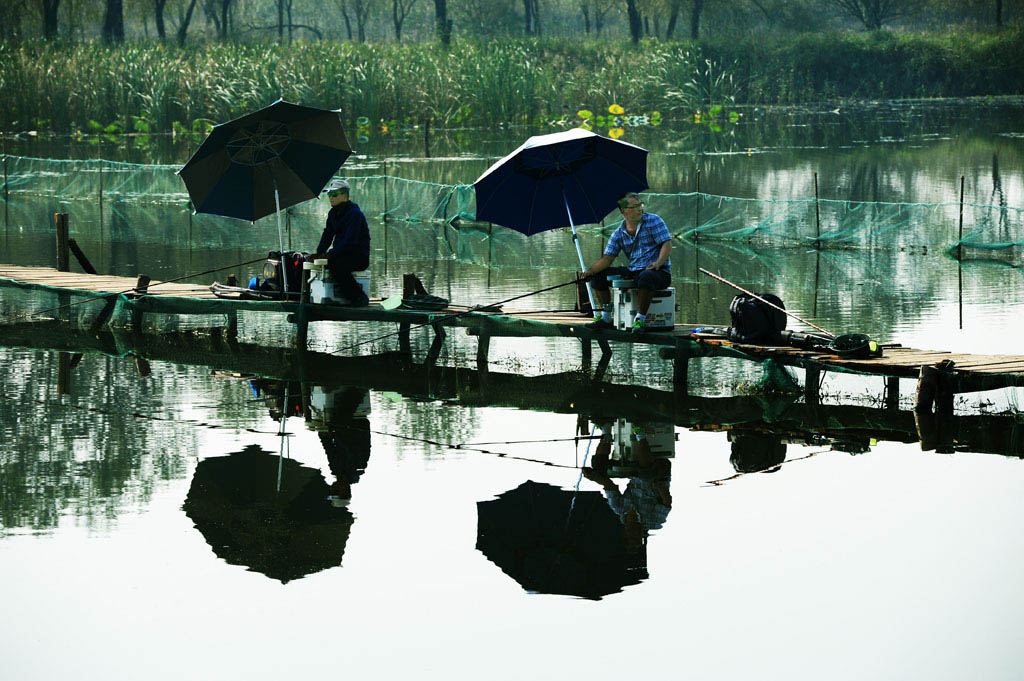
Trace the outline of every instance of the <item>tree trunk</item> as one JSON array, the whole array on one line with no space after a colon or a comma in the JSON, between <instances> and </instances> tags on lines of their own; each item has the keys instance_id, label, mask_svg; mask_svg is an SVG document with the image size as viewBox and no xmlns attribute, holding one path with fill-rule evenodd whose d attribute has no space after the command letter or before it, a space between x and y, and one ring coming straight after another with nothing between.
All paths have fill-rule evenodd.
<instances>
[{"instance_id":1,"label":"tree trunk","mask_svg":"<svg viewBox=\"0 0 1024 681\"><path fill-rule=\"evenodd\" d=\"M58 9L60 4L60 0L43 0L43 34L45 39L50 40L57 37L58 27Z\"/></svg>"},{"instance_id":2,"label":"tree trunk","mask_svg":"<svg viewBox=\"0 0 1024 681\"><path fill-rule=\"evenodd\" d=\"M284 0L277 0L277 30L279 43L283 43L284 33Z\"/></svg>"},{"instance_id":3,"label":"tree trunk","mask_svg":"<svg viewBox=\"0 0 1024 681\"><path fill-rule=\"evenodd\" d=\"M186 40L187 32L197 1L198 0L192 0L182 21L177 33L177 41L179 46L184 47Z\"/></svg>"},{"instance_id":4,"label":"tree trunk","mask_svg":"<svg viewBox=\"0 0 1024 681\"><path fill-rule=\"evenodd\" d=\"M670 13L668 25L666 29L665 39L670 40L673 36L678 18L680 6L680 4L677 0L672 2L670 10Z\"/></svg>"},{"instance_id":5,"label":"tree trunk","mask_svg":"<svg viewBox=\"0 0 1024 681\"><path fill-rule=\"evenodd\" d=\"M400 43L401 41L402 20L399 15L399 0L392 0L392 15L395 32L396 42Z\"/></svg>"},{"instance_id":6,"label":"tree trunk","mask_svg":"<svg viewBox=\"0 0 1024 681\"><path fill-rule=\"evenodd\" d=\"M105 9L102 36L103 41L109 43L122 43L124 40L124 29L123 0L107 0Z\"/></svg>"},{"instance_id":7,"label":"tree trunk","mask_svg":"<svg viewBox=\"0 0 1024 681\"><path fill-rule=\"evenodd\" d=\"M995 0L995 24L997 29L1002 27L1002 8L1003 4L1002 0Z\"/></svg>"},{"instance_id":8,"label":"tree trunk","mask_svg":"<svg viewBox=\"0 0 1024 681\"><path fill-rule=\"evenodd\" d=\"M533 34L539 37L542 33L539 10L539 0L531 0L533 21Z\"/></svg>"},{"instance_id":9,"label":"tree trunk","mask_svg":"<svg viewBox=\"0 0 1024 681\"><path fill-rule=\"evenodd\" d=\"M161 42L166 41L166 29L164 19L164 12L167 0L155 0L154 4L155 12L155 20L158 36Z\"/></svg>"},{"instance_id":10,"label":"tree trunk","mask_svg":"<svg viewBox=\"0 0 1024 681\"><path fill-rule=\"evenodd\" d=\"M351 22L350 18L346 9L343 5L341 11L345 24L348 38L349 42L353 40L353 34Z\"/></svg>"},{"instance_id":11,"label":"tree trunk","mask_svg":"<svg viewBox=\"0 0 1024 681\"><path fill-rule=\"evenodd\" d=\"M691 39L697 40L699 36L699 31L700 17L704 4L704 0L693 0L693 6L691 16Z\"/></svg>"},{"instance_id":12,"label":"tree trunk","mask_svg":"<svg viewBox=\"0 0 1024 681\"><path fill-rule=\"evenodd\" d=\"M452 25L452 21L448 19L447 0L434 0L435 8L435 25L437 35L443 45L450 45L451 41Z\"/></svg>"},{"instance_id":13,"label":"tree trunk","mask_svg":"<svg viewBox=\"0 0 1024 681\"><path fill-rule=\"evenodd\" d=\"M527 36L531 35L532 31L532 24L531 20L532 14L532 4L531 0L523 0L524 18L524 34Z\"/></svg>"},{"instance_id":14,"label":"tree trunk","mask_svg":"<svg viewBox=\"0 0 1024 681\"><path fill-rule=\"evenodd\" d=\"M637 9L635 0L626 0L628 21L631 39L634 44L638 44L641 36L642 28L640 15Z\"/></svg>"},{"instance_id":15,"label":"tree trunk","mask_svg":"<svg viewBox=\"0 0 1024 681\"><path fill-rule=\"evenodd\" d=\"M589 35L591 31L591 22L590 17L589 6L585 3L581 6L581 10L584 20L585 34Z\"/></svg>"}]
</instances>

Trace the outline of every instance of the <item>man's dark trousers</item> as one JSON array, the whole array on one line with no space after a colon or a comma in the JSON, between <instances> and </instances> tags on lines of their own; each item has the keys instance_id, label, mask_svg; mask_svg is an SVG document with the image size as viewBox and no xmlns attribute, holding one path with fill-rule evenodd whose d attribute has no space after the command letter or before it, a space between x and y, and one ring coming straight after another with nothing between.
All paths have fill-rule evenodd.
<instances>
[{"instance_id":1,"label":"man's dark trousers","mask_svg":"<svg viewBox=\"0 0 1024 681\"><path fill-rule=\"evenodd\" d=\"M337 292L353 304L364 305L368 302L366 295L351 273L368 269L369 263L368 254L343 253L328 256L328 267Z\"/></svg>"}]
</instances>

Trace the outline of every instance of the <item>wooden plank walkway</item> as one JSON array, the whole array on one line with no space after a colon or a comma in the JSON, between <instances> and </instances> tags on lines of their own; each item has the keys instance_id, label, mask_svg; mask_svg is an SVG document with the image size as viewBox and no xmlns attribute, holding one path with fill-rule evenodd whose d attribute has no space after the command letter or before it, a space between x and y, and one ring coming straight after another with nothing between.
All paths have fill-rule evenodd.
<instances>
[{"instance_id":1,"label":"wooden plank walkway","mask_svg":"<svg viewBox=\"0 0 1024 681\"><path fill-rule=\"evenodd\" d=\"M176 282L165 284L153 280L143 296L133 292L136 282L133 278L62 272L52 268L0 265L0 279L19 285L64 289L69 293L126 294L137 313L190 314L231 314L240 309L291 313L289 318L299 326L299 342L304 348L307 324L318 321L370 321L398 323L406 345L411 325L431 325L436 335L430 353L435 361L445 336L444 327L465 327L468 333L479 337L477 366L485 367L490 337L575 337L583 343L584 365L589 365L592 340L601 346L603 363L611 354L609 342L661 345L661 358L675 360L675 384L685 390L688 360L703 357L734 357L755 361L772 359L786 365L801 367L808 371L808 388L821 371L845 371L894 378L918 378L919 403L923 388L925 405L951 409L953 394L1024 385L1024 355L982 355L886 346L880 358L865 360L841 359L837 356L793 347L738 344L718 336L693 333L693 329L708 325L677 324L673 331L632 334L624 331L588 329L589 318L570 312L532 312L528 310L508 310L498 314L473 312L455 307L435 312L383 309L377 301L363 308L314 305L291 302L230 300L216 297L207 285ZM189 301L203 301L202 312L195 312Z\"/></svg>"}]
</instances>

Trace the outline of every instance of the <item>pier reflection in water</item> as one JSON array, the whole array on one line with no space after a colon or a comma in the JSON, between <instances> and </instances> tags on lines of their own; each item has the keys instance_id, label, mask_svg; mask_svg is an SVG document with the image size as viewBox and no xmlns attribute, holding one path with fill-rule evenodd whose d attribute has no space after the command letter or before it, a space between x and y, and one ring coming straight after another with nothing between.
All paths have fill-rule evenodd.
<instances>
[{"instance_id":1,"label":"pier reflection in water","mask_svg":"<svg viewBox=\"0 0 1024 681\"><path fill-rule=\"evenodd\" d=\"M903 646L924 651L942 631L929 624L904 627L908 613L925 613L927 622L969 621L955 639L1005 658L1012 646L969 632L1012 631L1014 622L992 603L1021 603L1014 578L1024 558L1008 544L1018 497L1023 424L1011 415L969 414L934 423L948 457L922 451L921 425L911 412L880 406L804 403L799 396L682 396L643 386L614 384L577 371L537 376L420 364L394 353L352 359L261 347L191 333L116 339L132 355L108 356L115 339L37 325L0 340L20 347L0 349L2 438L0 476L4 524L0 547L18 560L0 561L0 578L12 618L3 634L29 651L18 670L69 671L18 630L36 631L57 621L71 660L100 669L104 641L115 631L149 659L159 645L218 641L194 655L212 670L241 669L249 679L272 675L240 651L280 649L319 672L337 664L338 655L361 678L383 668L389 676L473 678L485 667L493 678L520 678L541 661L561 676L573 672L563 650L592 643L592 628L575 626L583 616L612 622L651 621L648 663L662 670L686 657L709 679L724 666L730 679L757 675L753 664L727 655L737 639L756 648L766 627L782 627L809 643L808 678L821 678L854 632L873 650L898 633ZM531 655L498 670L493 665L512 645L530 649ZM161 678L187 678L192 661L169 660ZM933 671L961 659L950 644L926 667ZM584 661L583 671L629 673L622 665ZM101 512L108 522L80 531L74 525ZM396 642L413 645L417 659L393 654ZM74 571L58 558L71 549L82 559ZM280 640L270 622L281 622L297 635ZM148 623L136 633L122 631L125 618ZM970 605L952 607L944 597L953 589ZM116 668L110 678L131 678L134 668ZM47 347L83 356L71 362ZM925 564L935 584L920 582Z\"/></svg>"}]
</instances>

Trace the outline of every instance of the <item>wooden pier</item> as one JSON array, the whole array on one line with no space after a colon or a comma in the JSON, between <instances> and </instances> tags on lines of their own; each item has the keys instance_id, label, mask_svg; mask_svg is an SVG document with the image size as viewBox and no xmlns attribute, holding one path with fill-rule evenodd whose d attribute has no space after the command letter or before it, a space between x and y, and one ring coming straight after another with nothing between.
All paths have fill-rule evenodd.
<instances>
[{"instance_id":1,"label":"wooden pier","mask_svg":"<svg viewBox=\"0 0 1024 681\"><path fill-rule=\"evenodd\" d=\"M116 305L127 306L130 332L141 334L146 313L183 316L217 314L226 316L229 337L237 331L237 313L241 310L283 313L297 326L297 346L305 351L308 323L364 321L397 323L400 351L409 352L409 331L416 326L430 326L435 334L424 364L435 364L449 328L460 327L478 338L477 367L486 373L490 339L494 337L571 337L581 341L582 365L588 372L591 367L593 342L602 350L596 374L602 375L611 357L611 343L658 345L660 358L674 362L673 374L676 391L685 394L690 359L730 357L759 362L771 361L806 370L806 403L817 404L820 375L831 370L883 377L886 403L898 402L898 378L917 379L916 410L950 415L956 394L1024 385L1024 355L979 355L885 346L881 358L860 360L844 359L826 353L790 347L737 344L718 336L692 333L702 325L677 325L671 332L634 333L586 328L590 319L575 313L535 313L525 310L488 313L455 308L432 312L399 309L386 311L377 301L363 308L316 305L308 303L217 298L206 285L150 281L148 277L131 278L74 273L50 268L0 265L0 285L55 290L68 297L92 297L107 301L101 321L92 330L109 323ZM41 318L60 318L56 309ZM39 317L25 317L23 323L39 322Z\"/></svg>"},{"instance_id":2,"label":"wooden pier","mask_svg":"<svg viewBox=\"0 0 1024 681\"><path fill-rule=\"evenodd\" d=\"M72 375L83 354L100 353L134 361L142 377L148 374L149 361L203 367L229 377L260 377L291 384L293 394L307 396L312 384L336 388L353 387L398 393L416 400L439 400L468 407L498 407L581 415L595 422L622 417L635 422L668 423L693 430L755 432L789 441L828 446L841 451L867 452L873 440L920 444L922 451L951 452L959 450L1024 458L1024 424L1016 414L981 414L948 416L901 409L891 404L876 406L806 404L792 395L705 397L635 385L617 385L579 371L533 376L425 364L399 352L346 358L325 353L231 341L222 336L185 333L119 335L107 329L95 334L50 319L8 327L0 337L0 345L56 352L58 392L74 394L77 387Z\"/></svg>"}]
</instances>

